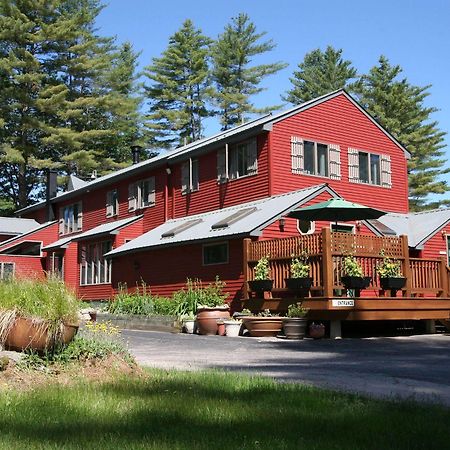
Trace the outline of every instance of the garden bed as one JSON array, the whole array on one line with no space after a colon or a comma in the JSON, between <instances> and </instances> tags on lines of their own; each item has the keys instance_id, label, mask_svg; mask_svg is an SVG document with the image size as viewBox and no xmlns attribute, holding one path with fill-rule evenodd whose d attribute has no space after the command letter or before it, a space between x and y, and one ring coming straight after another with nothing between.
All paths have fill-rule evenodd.
<instances>
[{"instance_id":1,"label":"garden bed","mask_svg":"<svg viewBox=\"0 0 450 450\"><path fill-rule=\"evenodd\" d=\"M175 333L180 332L180 328L176 324L176 316L163 316L159 315L149 316L125 314L115 314L100 312L97 315L97 322L108 322L122 329L130 329L152 331L174 332Z\"/></svg>"}]
</instances>

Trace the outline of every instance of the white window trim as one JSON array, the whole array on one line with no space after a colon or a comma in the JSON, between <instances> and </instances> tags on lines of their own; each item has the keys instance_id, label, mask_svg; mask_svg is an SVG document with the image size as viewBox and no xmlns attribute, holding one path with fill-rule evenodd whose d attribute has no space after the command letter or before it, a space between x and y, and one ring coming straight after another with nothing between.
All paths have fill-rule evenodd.
<instances>
[{"instance_id":1,"label":"white window trim","mask_svg":"<svg viewBox=\"0 0 450 450\"><path fill-rule=\"evenodd\" d=\"M100 282L93 282L87 283L87 273L89 264L85 263L83 266L83 262L80 263L79 284L81 286L89 286L106 285L110 285L112 282L112 259L104 258L103 254L103 259L105 263L104 267L104 271L105 279L108 279L110 281ZM109 241L101 241L89 244L85 244L87 247L91 245L97 245L101 247L104 243ZM91 276L92 281L94 277L94 266L92 263L91 270L92 273ZM85 278L86 282L84 284L82 281L83 277L82 276L83 269L85 273ZM100 258L97 262L98 266L100 263ZM112 241L111 243L111 249L112 247Z\"/></svg>"},{"instance_id":2,"label":"white window trim","mask_svg":"<svg viewBox=\"0 0 450 450\"><path fill-rule=\"evenodd\" d=\"M220 265L229 264L229 242L227 241L222 241L220 242L216 242L208 244L203 244L202 247L202 266L213 266ZM205 248L221 245L222 245L225 244L227 249L227 257L226 261L222 262L212 263L205 263Z\"/></svg>"},{"instance_id":3,"label":"white window trim","mask_svg":"<svg viewBox=\"0 0 450 450\"><path fill-rule=\"evenodd\" d=\"M79 202L72 203L64 206L59 209L59 228L58 233L60 236L73 234L82 231L83 227L83 216L82 201L77 201ZM67 208L73 207L74 205L78 205L77 224L77 228L78 229L66 232L66 227L64 215L64 210Z\"/></svg>"},{"instance_id":4,"label":"white window trim","mask_svg":"<svg viewBox=\"0 0 450 450\"><path fill-rule=\"evenodd\" d=\"M315 230L316 222L314 221L308 221L311 223L311 227L309 231L305 233L301 231L299 224L300 220L301 219L297 219L297 223L296 226L298 231L300 235L307 235L314 234Z\"/></svg>"},{"instance_id":5,"label":"white window trim","mask_svg":"<svg viewBox=\"0 0 450 450\"><path fill-rule=\"evenodd\" d=\"M117 217L119 214L119 208L118 189L116 188L109 191L107 191L106 198L106 218ZM117 192L116 193L115 205L112 204L112 194L113 192ZM111 206L112 208L112 212L107 211Z\"/></svg>"},{"instance_id":6,"label":"white window trim","mask_svg":"<svg viewBox=\"0 0 450 450\"><path fill-rule=\"evenodd\" d=\"M358 177L357 179L351 176L350 171L350 162L350 156L348 156L349 160L348 162L349 168L349 182L377 188L392 189L392 171L391 160L390 155L375 152L358 148L348 147L348 155L352 152L358 159L358 164L357 169ZM359 175L359 153L364 153L368 154L369 169L369 180L371 179L371 174L370 155L375 155L379 157L380 171L379 175L380 177L380 183L376 184L369 182L362 181ZM389 170L387 171L384 170L384 167L387 163ZM386 182L384 173L386 173Z\"/></svg>"},{"instance_id":7,"label":"white window trim","mask_svg":"<svg viewBox=\"0 0 450 450\"><path fill-rule=\"evenodd\" d=\"M43 246L43 241L29 240L24 239L26 240L20 242L16 244L17 246L25 242L40 244L40 251L39 255L13 255L15 254L5 255L7 256L25 258L42 258L43 256L42 248ZM11 246L4 249L2 250L7 250L12 248L16 246L15 245L11 245Z\"/></svg>"},{"instance_id":8,"label":"white window trim","mask_svg":"<svg viewBox=\"0 0 450 450\"><path fill-rule=\"evenodd\" d=\"M5 262L0 262L0 281L4 280L4 265L8 264L13 266L12 277L15 277L16 267L16 263L12 261L11 262L7 261L3 261Z\"/></svg>"},{"instance_id":9,"label":"white window trim","mask_svg":"<svg viewBox=\"0 0 450 450\"><path fill-rule=\"evenodd\" d=\"M156 205L156 180L154 176L153 177L149 177L138 181L137 184L137 205L136 209L140 209L140 210L153 207ZM147 205L143 204L143 184L152 180L153 180L153 202Z\"/></svg>"},{"instance_id":10,"label":"white window trim","mask_svg":"<svg viewBox=\"0 0 450 450\"><path fill-rule=\"evenodd\" d=\"M251 138L250 138L243 141L231 144L231 150L230 148L230 144L226 143L225 148L217 151L224 151L225 159L224 169L225 169L224 177L220 179L220 174L218 174L218 184L221 184L238 180L249 177L256 176L258 175L258 141L256 136ZM230 173L230 152L237 151L237 146L254 142L256 154L255 157L255 169L254 173L248 173L244 175L241 175L234 177ZM247 164L247 171L250 168Z\"/></svg>"},{"instance_id":11,"label":"white window trim","mask_svg":"<svg viewBox=\"0 0 450 450\"><path fill-rule=\"evenodd\" d=\"M199 160L190 158L188 160L181 164L181 180L182 184L181 189L181 193L183 196L199 191L200 187L199 174ZM183 168L184 164L188 164L188 184L185 190L183 190ZM193 178L193 164L195 160L197 167L197 185L194 189Z\"/></svg>"},{"instance_id":12,"label":"white window trim","mask_svg":"<svg viewBox=\"0 0 450 450\"><path fill-rule=\"evenodd\" d=\"M358 159L361 153L363 153L367 154L368 162L368 175L369 181L367 182L360 179L360 183L362 184L374 186L382 186L382 180L381 182L382 174L381 165L382 155L377 153L362 150L358 150ZM373 183L372 180L372 176L371 157L372 155L380 157L379 158L379 183ZM361 174L361 170L360 169L359 174Z\"/></svg>"},{"instance_id":13,"label":"white window trim","mask_svg":"<svg viewBox=\"0 0 450 450\"><path fill-rule=\"evenodd\" d=\"M58 253L61 255L62 255L62 265L60 278L63 280L64 280L65 267L65 256L63 252L58 252L54 251L56 252L52 252L50 260L51 266L51 270L50 270L53 276L55 273L54 269L55 267L55 254Z\"/></svg>"}]
</instances>

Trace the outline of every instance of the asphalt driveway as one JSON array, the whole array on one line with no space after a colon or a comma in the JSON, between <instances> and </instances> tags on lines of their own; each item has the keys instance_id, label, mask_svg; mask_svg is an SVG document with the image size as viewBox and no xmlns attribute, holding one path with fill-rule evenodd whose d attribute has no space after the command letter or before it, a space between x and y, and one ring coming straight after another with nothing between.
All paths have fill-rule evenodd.
<instances>
[{"instance_id":1,"label":"asphalt driveway","mask_svg":"<svg viewBox=\"0 0 450 450\"><path fill-rule=\"evenodd\" d=\"M450 406L450 335L426 335L406 337L332 340L317 340L290 341L274 338L251 338L247 337L231 338L216 336L205 336L129 330L123 330L123 336L128 342L130 350L140 364L150 367L179 369L186 370L221 369L266 375L282 381L307 383L312 385L356 392L377 396L395 396L443 403Z\"/></svg>"}]
</instances>

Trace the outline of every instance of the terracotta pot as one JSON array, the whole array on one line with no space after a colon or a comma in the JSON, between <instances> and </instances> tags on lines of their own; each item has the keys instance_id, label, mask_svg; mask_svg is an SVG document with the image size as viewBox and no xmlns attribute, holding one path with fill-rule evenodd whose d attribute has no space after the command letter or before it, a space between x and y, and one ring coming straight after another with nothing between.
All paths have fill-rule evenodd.
<instances>
[{"instance_id":1,"label":"terracotta pot","mask_svg":"<svg viewBox=\"0 0 450 450\"><path fill-rule=\"evenodd\" d=\"M223 319L218 319L220 320L217 320L218 331L218 335L223 336L225 336L226 331L225 326Z\"/></svg>"},{"instance_id":2,"label":"terracotta pot","mask_svg":"<svg viewBox=\"0 0 450 450\"><path fill-rule=\"evenodd\" d=\"M320 339L324 337L325 335L325 326L322 324L311 324L309 328L309 336L312 338L316 339Z\"/></svg>"},{"instance_id":3,"label":"terracotta pot","mask_svg":"<svg viewBox=\"0 0 450 450\"><path fill-rule=\"evenodd\" d=\"M216 335L218 331L218 327L217 320L230 319L229 308L219 307L215 308L199 308L197 311L197 327L199 334L204 335Z\"/></svg>"},{"instance_id":4,"label":"terracotta pot","mask_svg":"<svg viewBox=\"0 0 450 450\"><path fill-rule=\"evenodd\" d=\"M277 336L281 331L283 324L283 318L279 317L243 317L243 322L245 326L249 332L250 336L255 337L262 337Z\"/></svg>"},{"instance_id":5,"label":"terracotta pot","mask_svg":"<svg viewBox=\"0 0 450 450\"><path fill-rule=\"evenodd\" d=\"M39 351L48 350L52 348L58 343L67 344L73 339L78 329L78 325L62 324L60 342L56 342L53 336L49 335L49 326L44 320L33 320L29 318L17 317L8 334L5 340L5 347L9 349L21 351L27 349Z\"/></svg>"},{"instance_id":6,"label":"terracotta pot","mask_svg":"<svg viewBox=\"0 0 450 450\"><path fill-rule=\"evenodd\" d=\"M283 322L283 326L285 334L287 339L303 339L306 333L307 319L303 318L285 318Z\"/></svg>"}]
</instances>

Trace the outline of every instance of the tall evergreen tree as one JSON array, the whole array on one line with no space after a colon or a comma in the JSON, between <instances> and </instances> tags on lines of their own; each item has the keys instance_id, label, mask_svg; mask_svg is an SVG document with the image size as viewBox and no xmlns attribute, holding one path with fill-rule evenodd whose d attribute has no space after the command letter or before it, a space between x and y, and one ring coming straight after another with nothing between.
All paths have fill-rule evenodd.
<instances>
[{"instance_id":1,"label":"tall evergreen tree","mask_svg":"<svg viewBox=\"0 0 450 450\"><path fill-rule=\"evenodd\" d=\"M431 116L437 108L425 106L424 101L429 95L430 85L422 87L411 85L406 78L399 78L402 72L400 65L392 66L386 57L381 56L377 65L370 70L368 74L363 76L357 90L360 102L373 117L394 135L413 154L408 164L409 178L409 189L410 209L419 210L450 203L445 201L429 202L428 194L444 194L450 190L445 181L438 179L442 175L448 173L450 169L445 167L446 162L443 150L445 133L439 130L437 121L433 120Z\"/></svg>"},{"instance_id":2,"label":"tall evergreen tree","mask_svg":"<svg viewBox=\"0 0 450 450\"><path fill-rule=\"evenodd\" d=\"M285 100L293 104L299 104L336 90L347 87L351 87L352 80L356 78L357 74L356 70L352 65L351 61L342 59L342 49L335 49L329 45L323 53L320 49L316 49L306 54L302 62L298 64L298 71L294 71L293 76L290 80L292 84L292 88L287 93Z\"/></svg>"},{"instance_id":3,"label":"tall evergreen tree","mask_svg":"<svg viewBox=\"0 0 450 450\"><path fill-rule=\"evenodd\" d=\"M279 62L278 63L255 65L251 66L252 58L272 50L276 45L270 40L260 42L261 38L265 36L265 32L257 33L256 27L247 14L242 13L232 19L230 24L226 25L224 32L220 35L212 47L212 57L213 61L212 78L214 85L214 100L218 107L223 130L245 121L247 113L265 112L279 108L279 106L273 106L265 108L255 108L250 98L264 89L259 85L266 76L276 73L287 65Z\"/></svg>"},{"instance_id":4,"label":"tall evergreen tree","mask_svg":"<svg viewBox=\"0 0 450 450\"><path fill-rule=\"evenodd\" d=\"M148 138L151 145L155 147L159 146L168 148L174 145L178 146L197 140L203 136L203 130L202 119L209 115L207 107L208 91L207 87L208 65L208 48L210 41L201 31L195 27L191 20L186 20L181 27L169 40L169 45L160 58L153 58L152 64L146 68L144 74L151 84L147 84L145 88L147 98L150 104L147 123L148 131Z\"/></svg>"}]
</instances>

